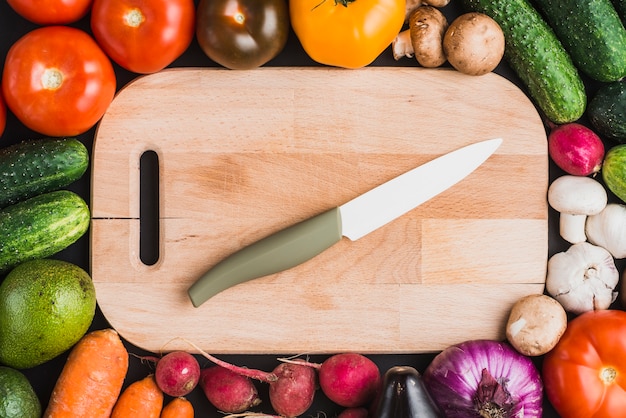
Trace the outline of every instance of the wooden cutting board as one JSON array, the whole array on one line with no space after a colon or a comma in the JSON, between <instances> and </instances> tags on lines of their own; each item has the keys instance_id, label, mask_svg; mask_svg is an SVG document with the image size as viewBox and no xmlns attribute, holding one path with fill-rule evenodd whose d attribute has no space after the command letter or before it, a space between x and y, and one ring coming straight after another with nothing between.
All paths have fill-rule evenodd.
<instances>
[{"instance_id":1,"label":"wooden cutting board","mask_svg":"<svg viewBox=\"0 0 626 418\"><path fill-rule=\"evenodd\" d=\"M546 132L532 103L514 84L495 74L475 77L444 69L370 67L358 70L330 68L267 68L245 71L206 68L169 70L137 79L119 92L99 126L93 148L92 187L91 271L101 309L112 326L131 343L151 351L191 349L184 338L213 353L329 353L345 351L368 353L434 352L469 338L504 338L504 326L512 303L524 295L543 292L548 250L548 162ZM400 173L464 145L499 136L504 143L486 163L460 183L406 215L353 243L346 239L310 261L288 271L248 282L224 291L195 309L185 291L200 275L224 257L263 236L338 205ZM140 259L140 157L148 150L158 154L159 259L149 266Z\"/></svg>"}]
</instances>

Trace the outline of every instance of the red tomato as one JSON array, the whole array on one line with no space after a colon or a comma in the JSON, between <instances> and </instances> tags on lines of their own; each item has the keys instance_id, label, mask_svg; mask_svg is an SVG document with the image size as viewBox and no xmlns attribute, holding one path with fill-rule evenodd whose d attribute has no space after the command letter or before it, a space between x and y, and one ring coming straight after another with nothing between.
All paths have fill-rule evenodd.
<instances>
[{"instance_id":1,"label":"red tomato","mask_svg":"<svg viewBox=\"0 0 626 418\"><path fill-rule=\"evenodd\" d=\"M74 136L86 131L96 124L103 115L113 98L116 90L116 79L112 64L93 39L86 33L78 29L64 26L46 26L29 32L17 41L10 49L7 55L2 80L2 90L8 107L25 126L37 132L51 136Z\"/></svg>"},{"instance_id":2,"label":"red tomato","mask_svg":"<svg viewBox=\"0 0 626 418\"><path fill-rule=\"evenodd\" d=\"M0 91L0 137L1 137L3 133L6 126L6 106L2 95Z\"/></svg>"},{"instance_id":3,"label":"red tomato","mask_svg":"<svg viewBox=\"0 0 626 418\"><path fill-rule=\"evenodd\" d=\"M545 356L543 366L543 379L547 396L561 417L586 417L605 418L621 416L626 410L626 312L617 310L604 310L587 312L570 321L566 331L554 349Z\"/></svg>"},{"instance_id":4,"label":"red tomato","mask_svg":"<svg viewBox=\"0 0 626 418\"><path fill-rule=\"evenodd\" d=\"M195 6L193 0L94 0L91 16L91 27L96 39L106 53L121 66L133 72L146 74L156 72L170 64L186 50L193 39L195 28Z\"/></svg>"},{"instance_id":5,"label":"red tomato","mask_svg":"<svg viewBox=\"0 0 626 418\"><path fill-rule=\"evenodd\" d=\"M91 5L92 0L7 0L8 4L19 14L26 19L37 24L43 25L69 24L77 21L86 15Z\"/></svg>"}]
</instances>

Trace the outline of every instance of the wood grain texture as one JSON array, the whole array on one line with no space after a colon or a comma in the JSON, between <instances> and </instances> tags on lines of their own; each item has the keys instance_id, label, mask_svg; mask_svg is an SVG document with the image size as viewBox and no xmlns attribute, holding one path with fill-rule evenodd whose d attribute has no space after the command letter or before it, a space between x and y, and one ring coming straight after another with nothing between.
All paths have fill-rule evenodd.
<instances>
[{"instance_id":1,"label":"wood grain texture","mask_svg":"<svg viewBox=\"0 0 626 418\"><path fill-rule=\"evenodd\" d=\"M98 127L92 157L92 188L91 271L101 309L113 327L130 342L148 350L190 349L181 336L214 353L329 353L349 350L370 353L432 352L469 338L503 338L508 309L521 295L543 292L548 250L548 163L546 133L534 106L518 88L495 73L473 78L448 69L370 67L358 70L327 68L267 68L250 71L215 69L174 69L139 78L120 91ZM277 230L338 205L400 173L466 144L501 136L505 142L485 164L460 183L406 215L353 243L346 239L314 259L291 270L245 283L218 294L199 308L193 308L185 291L201 274L228 254ZM139 260L139 157L148 149L159 155L160 259L149 267Z\"/></svg>"}]
</instances>

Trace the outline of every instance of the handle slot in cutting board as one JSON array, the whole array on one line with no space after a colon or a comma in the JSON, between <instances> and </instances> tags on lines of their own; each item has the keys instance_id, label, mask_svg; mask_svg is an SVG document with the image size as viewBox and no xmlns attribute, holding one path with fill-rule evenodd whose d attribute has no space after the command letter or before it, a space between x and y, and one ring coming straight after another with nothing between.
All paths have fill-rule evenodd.
<instances>
[{"instance_id":1,"label":"handle slot in cutting board","mask_svg":"<svg viewBox=\"0 0 626 418\"><path fill-rule=\"evenodd\" d=\"M159 259L160 245L160 215L159 184L160 179L159 172L159 158L157 153L151 149L141 154L139 165L140 176L139 189L140 206L139 239L139 255L140 259L145 265L150 266L156 264Z\"/></svg>"},{"instance_id":2,"label":"handle slot in cutting board","mask_svg":"<svg viewBox=\"0 0 626 418\"><path fill-rule=\"evenodd\" d=\"M543 292L547 259L547 211L548 161L545 128L531 101L515 86L495 73L473 78L448 69L373 68L351 71L328 68L265 68L242 72L219 69L173 69L137 79L119 93L99 125L94 144L92 190L91 270L101 310L114 328L131 343L148 350L190 349L185 343L171 340L181 336L214 353L286 353L359 351L365 353L432 352L468 338L502 338L509 308L520 296ZM505 140L494 156L463 182L397 220L358 241L340 243L320 256L287 272L244 283L219 294L199 308L193 308L185 292L195 279L223 257L271 232L336 206L400 173L461 146L497 136ZM139 160L145 150L155 150L159 160L159 259L148 266L139 258Z\"/></svg>"}]
</instances>

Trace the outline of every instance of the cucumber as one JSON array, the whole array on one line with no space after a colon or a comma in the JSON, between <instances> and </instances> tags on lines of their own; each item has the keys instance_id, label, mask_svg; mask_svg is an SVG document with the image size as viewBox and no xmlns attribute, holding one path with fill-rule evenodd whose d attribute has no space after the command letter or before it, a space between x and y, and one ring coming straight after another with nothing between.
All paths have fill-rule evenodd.
<instances>
[{"instance_id":1,"label":"cucumber","mask_svg":"<svg viewBox=\"0 0 626 418\"><path fill-rule=\"evenodd\" d=\"M550 25L580 71L596 81L609 82L618 80L626 76L626 30L618 14L610 0L535 0L539 10Z\"/></svg>"},{"instance_id":2,"label":"cucumber","mask_svg":"<svg viewBox=\"0 0 626 418\"><path fill-rule=\"evenodd\" d=\"M609 139L626 144L626 79L601 85L589 103L587 111L587 115L593 127L602 135Z\"/></svg>"},{"instance_id":3,"label":"cucumber","mask_svg":"<svg viewBox=\"0 0 626 418\"><path fill-rule=\"evenodd\" d=\"M626 0L612 0L612 3L618 14L621 18L623 24L626 26Z\"/></svg>"},{"instance_id":4,"label":"cucumber","mask_svg":"<svg viewBox=\"0 0 626 418\"><path fill-rule=\"evenodd\" d=\"M45 138L25 141L0 149L0 208L16 203L36 195L60 189L79 179L86 172L89 162L89 155L85 146L75 138Z\"/></svg>"},{"instance_id":5,"label":"cucumber","mask_svg":"<svg viewBox=\"0 0 626 418\"><path fill-rule=\"evenodd\" d=\"M84 235L90 225L90 211L85 201L75 193L67 190L59 190L38 195L0 210L0 273L6 272L19 264L26 261L48 257L64 249Z\"/></svg>"},{"instance_id":6,"label":"cucumber","mask_svg":"<svg viewBox=\"0 0 626 418\"><path fill-rule=\"evenodd\" d=\"M626 144L620 144L609 149L606 153L602 168L602 177L606 187L618 197L622 202L626 202Z\"/></svg>"},{"instance_id":7,"label":"cucumber","mask_svg":"<svg viewBox=\"0 0 626 418\"><path fill-rule=\"evenodd\" d=\"M520 79L538 108L550 121L559 124L575 121L583 115L587 102L587 98L583 81L571 58L552 30L536 9L526 0L462 0L466 10L483 13L491 17L500 25L505 37L505 60Z\"/></svg>"}]
</instances>

